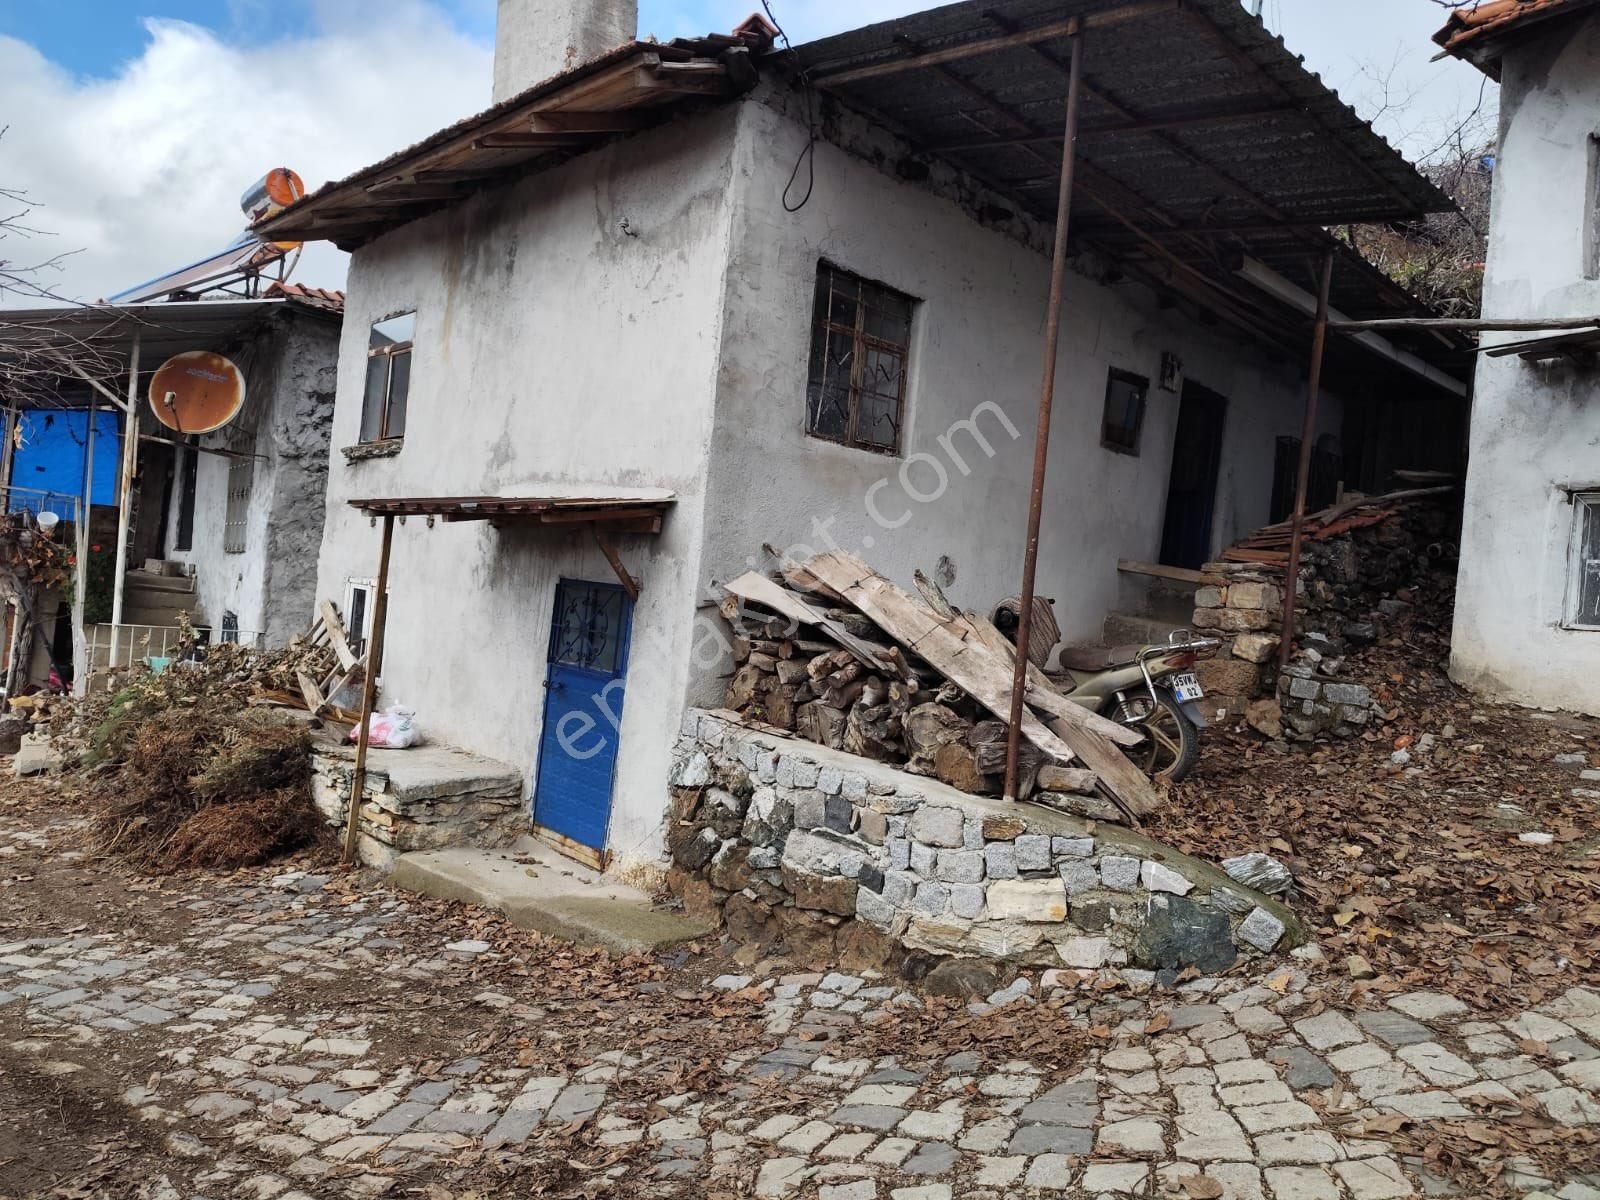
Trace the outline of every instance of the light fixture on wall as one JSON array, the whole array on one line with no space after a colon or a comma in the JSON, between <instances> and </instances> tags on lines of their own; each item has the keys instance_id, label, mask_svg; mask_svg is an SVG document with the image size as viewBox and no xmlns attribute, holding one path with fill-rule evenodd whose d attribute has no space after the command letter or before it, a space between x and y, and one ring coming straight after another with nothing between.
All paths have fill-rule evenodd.
<instances>
[{"instance_id":1,"label":"light fixture on wall","mask_svg":"<svg viewBox=\"0 0 1600 1200\"><path fill-rule=\"evenodd\" d=\"M1176 392L1180 390L1183 371L1182 361L1175 352L1163 352L1161 356L1158 380L1159 389L1168 392Z\"/></svg>"}]
</instances>

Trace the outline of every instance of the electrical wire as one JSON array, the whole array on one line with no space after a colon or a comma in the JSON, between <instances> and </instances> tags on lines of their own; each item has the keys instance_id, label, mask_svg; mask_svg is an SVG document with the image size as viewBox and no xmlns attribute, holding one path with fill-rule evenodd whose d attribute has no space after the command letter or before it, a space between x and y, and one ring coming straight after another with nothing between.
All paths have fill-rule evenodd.
<instances>
[{"instance_id":1,"label":"electrical wire","mask_svg":"<svg viewBox=\"0 0 1600 1200\"><path fill-rule=\"evenodd\" d=\"M807 141L797 158L781 196L781 202L786 212L795 213L805 206L811 197L815 182L815 149L818 138L813 91L807 71L799 63L799 59L790 39L775 15L768 0L761 0L763 10L782 41L784 49L795 62L805 108L807 131ZM791 203L790 197L803 166L806 171L805 189L798 201Z\"/></svg>"}]
</instances>

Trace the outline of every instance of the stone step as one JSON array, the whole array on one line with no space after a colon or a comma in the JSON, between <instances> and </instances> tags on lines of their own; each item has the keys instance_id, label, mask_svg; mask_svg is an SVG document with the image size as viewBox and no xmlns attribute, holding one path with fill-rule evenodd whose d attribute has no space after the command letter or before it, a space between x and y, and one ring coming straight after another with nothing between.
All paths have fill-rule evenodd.
<instances>
[{"instance_id":1,"label":"stone step","mask_svg":"<svg viewBox=\"0 0 1600 1200\"><path fill-rule=\"evenodd\" d=\"M125 604L122 624L130 626L149 626L161 629L177 629L179 613L193 610L158 607L150 607L128 600ZM136 632L141 636L146 631L141 629Z\"/></svg>"},{"instance_id":2,"label":"stone step","mask_svg":"<svg viewBox=\"0 0 1600 1200\"><path fill-rule=\"evenodd\" d=\"M443 849L402 854L395 859L390 881L397 888L437 898L474 904L500 911L516 926L621 953L648 953L708 935L709 927L678 914L657 909L645 893L576 864L532 839L523 839L514 850Z\"/></svg>"},{"instance_id":3,"label":"stone step","mask_svg":"<svg viewBox=\"0 0 1600 1200\"><path fill-rule=\"evenodd\" d=\"M171 613L179 611L193 612L198 600L192 591L172 591L141 585L129 585L124 592L124 610L135 608L150 610L163 610Z\"/></svg>"},{"instance_id":4,"label":"stone step","mask_svg":"<svg viewBox=\"0 0 1600 1200\"><path fill-rule=\"evenodd\" d=\"M191 593L195 591L196 579L191 575L171 575L136 569L128 571L125 575L125 584L128 589L137 588L152 591Z\"/></svg>"}]
</instances>

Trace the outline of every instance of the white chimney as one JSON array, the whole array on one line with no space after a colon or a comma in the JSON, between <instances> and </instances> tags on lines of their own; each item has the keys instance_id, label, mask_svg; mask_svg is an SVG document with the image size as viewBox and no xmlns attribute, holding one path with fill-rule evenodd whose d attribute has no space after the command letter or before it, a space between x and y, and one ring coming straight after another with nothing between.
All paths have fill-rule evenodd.
<instances>
[{"instance_id":1,"label":"white chimney","mask_svg":"<svg viewBox=\"0 0 1600 1200\"><path fill-rule=\"evenodd\" d=\"M638 0L498 0L493 99L497 103L516 95L530 87L637 38Z\"/></svg>"}]
</instances>

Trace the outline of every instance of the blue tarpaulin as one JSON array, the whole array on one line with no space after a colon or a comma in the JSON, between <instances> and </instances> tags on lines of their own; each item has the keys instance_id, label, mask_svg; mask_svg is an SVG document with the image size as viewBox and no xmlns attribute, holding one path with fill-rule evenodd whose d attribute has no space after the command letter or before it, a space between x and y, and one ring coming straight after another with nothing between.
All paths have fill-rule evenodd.
<instances>
[{"instance_id":1,"label":"blue tarpaulin","mask_svg":"<svg viewBox=\"0 0 1600 1200\"><path fill-rule=\"evenodd\" d=\"M17 488L81 497L84 483L88 412L80 410L26 409L19 414L20 436L13 463L11 484ZM96 421L92 504L114 506L117 502L117 479L120 457L121 417L115 412L97 412ZM22 494L13 502L13 507L24 507Z\"/></svg>"}]
</instances>

